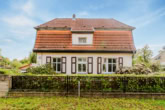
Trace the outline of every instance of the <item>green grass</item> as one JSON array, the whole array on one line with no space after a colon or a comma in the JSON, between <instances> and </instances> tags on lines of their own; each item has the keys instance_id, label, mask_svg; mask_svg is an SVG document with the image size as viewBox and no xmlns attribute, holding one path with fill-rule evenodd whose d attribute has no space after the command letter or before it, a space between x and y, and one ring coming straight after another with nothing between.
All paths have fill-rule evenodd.
<instances>
[{"instance_id":1,"label":"green grass","mask_svg":"<svg viewBox=\"0 0 165 110\"><path fill-rule=\"evenodd\" d=\"M14 110L21 109L25 110L29 109L34 110L38 109L41 110L165 110L165 102L164 100L160 100L142 99L135 99L109 98L87 98L63 97L58 97L46 98L42 97L40 98L34 97L32 98L0 98L0 110Z\"/></svg>"}]
</instances>

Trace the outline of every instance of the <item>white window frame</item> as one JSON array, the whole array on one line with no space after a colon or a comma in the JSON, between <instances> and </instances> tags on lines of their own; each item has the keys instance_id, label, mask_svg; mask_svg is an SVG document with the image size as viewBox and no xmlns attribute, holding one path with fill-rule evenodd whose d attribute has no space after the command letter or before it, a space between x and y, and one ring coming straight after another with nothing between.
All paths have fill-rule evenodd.
<instances>
[{"instance_id":1,"label":"white window frame","mask_svg":"<svg viewBox=\"0 0 165 110\"><path fill-rule=\"evenodd\" d=\"M78 40L79 44L87 44L87 37L79 37Z\"/></svg>"},{"instance_id":2,"label":"white window frame","mask_svg":"<svg viewBox=\"0 0 165 110\"><path fill-rule=\"evenodd\" d=\"M52 64L53 70L54 68L54 64L56 64L56 70L54 70L56 73L61 73L62 67L62 62L61 64L62 60L61 62L62 58L60 57L53 57L52 60ZM58 65L59 63L60 65L60 71L57 71ZM56 59L56 61L57 62L53 62L54 59ZM60 62L57 61L59 58L60 60Z\"/></svg>"},{"instance_id":3,"label":"white window frame","mask_svg":"<svg viewBox=\"0 0 165 110\"><path fill-rule=\"evenodd\" d=\"M88 67L87 63L87 57L79 57L77 59L77 73L80 74L87 74L87 68L88 68L87 65ZM79 64L81 64L81 67L84 63L86 66L86 71L84 73L83 71L83 67L82 67L80 72L79 70ZM83 62L83 60L82 61L81 63L80 61L78 60L82 58L83 59L85 58L86 60L86 61Z\"/></svg>"},{"instance_id":4,"label":"white window frame","mask_svg":"<svg viewBox=\"0 0 165 110\"><path fill-rule=\"evenodd\" d=\"M117 70L117 59L117 58L108 58L104 57L102 63L102 73L107 74L115 73L113 70L113 66L115 63L116 67ZM109 70L108 66L109 68L109 64L113 65L111 67L112 72L108 72L108 68ZM106 66L106 71L103 71L103 69L104 63ZM108 60L111 59L112 59L112 63L109 63ZM107 60L106 64L104 61L105 58ZM113 59L115 59L116 61L116 63L113 62Z\"/></svg>"}]
</instances>

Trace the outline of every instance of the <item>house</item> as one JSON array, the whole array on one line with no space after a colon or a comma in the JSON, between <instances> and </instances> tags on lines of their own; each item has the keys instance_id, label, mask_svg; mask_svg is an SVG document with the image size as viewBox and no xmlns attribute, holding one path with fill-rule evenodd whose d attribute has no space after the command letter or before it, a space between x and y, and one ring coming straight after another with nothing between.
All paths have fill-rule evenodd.
<instances>
[{"instance_id":1,"label":"house","mask_svg":"<svg viewBox=\"0 0 165 110\"><path fill-rule=\"evenodd\" d=\"M31 64L26 64L28 65L21 66L19 69L21 73L26 73L28 68L29 68L33 65Z\"/></svg>"},{"instance_id":2,"label":"house","mask_svg":"<svg viewBox=\"0 0 165 110\"><path fill-rule=\"evenodd\" d=\"M136 50L134 45L133 36L132 32L135 28L120 22L114 19L89 19L77 18L74 14L72 18L57 18L52 20L48 22L35 27L36 31L37 31L35 45L33 51L37 53L37 65L41 65L50 63L54 69L55 73L78 74L100 74L113 73L120 67L132 67L132 57Z\"/></svg>"},{"instance_id":3,"label":"house","mask_svg":"<svg viewBox=\"0 0 165 110\"><path fill-rule=\"evenodd\" d=\"M27 64L20 67L19 68L19 69L21 73L27 73L27 69L32 67L36 67L37 65L33 63L29 64Z\"/></svg>"},{"instance_id":4,"label":"house","mask_svg":"<svg viewBox=\"0 0 165 110\"><path fill-rule=\"evenodd\" d=\"M154 61L157 62L158 62L163 66L165 67L165 49L164 47L163 51L161 51L158 55L154 57Z\"/></svg>"}]
</instances>

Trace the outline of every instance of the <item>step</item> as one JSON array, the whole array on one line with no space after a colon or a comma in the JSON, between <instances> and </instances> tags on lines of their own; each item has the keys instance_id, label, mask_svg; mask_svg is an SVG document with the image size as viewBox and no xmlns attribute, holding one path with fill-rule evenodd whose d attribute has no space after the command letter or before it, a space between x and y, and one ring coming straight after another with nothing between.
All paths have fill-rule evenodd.
<instances>
[{"instance_id":1,"label":"step","mask_svg":"<svg viewBox=\"0 0 165 110\"><path fill-rule=\"evenodd\" d=\"M0 92L0 97L6 97L8 92Z\"/></svg>"}]
</instances>

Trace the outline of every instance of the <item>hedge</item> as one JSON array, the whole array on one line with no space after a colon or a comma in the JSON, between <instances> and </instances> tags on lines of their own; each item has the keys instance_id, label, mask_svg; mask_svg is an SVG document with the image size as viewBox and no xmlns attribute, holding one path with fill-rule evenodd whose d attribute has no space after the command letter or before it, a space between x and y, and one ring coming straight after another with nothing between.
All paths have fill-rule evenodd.
<instances>
[{"instance_id":1,"label":"hedge","mask_svg":"<svg viewBox=\"0 0 165 110\"><path fill-rule=\"evenodd\" d=\"M47 91L52 92L77 92L78 88L78 82L80 81L81 92L148 92L161 93L165 92L165 77L161 77L137 76L90 76L12 76L12 87L11 91L38 91L43 92Z\"/></svg>"}]
</instances>

